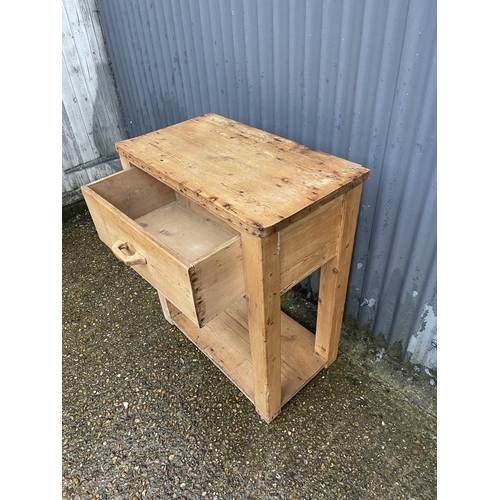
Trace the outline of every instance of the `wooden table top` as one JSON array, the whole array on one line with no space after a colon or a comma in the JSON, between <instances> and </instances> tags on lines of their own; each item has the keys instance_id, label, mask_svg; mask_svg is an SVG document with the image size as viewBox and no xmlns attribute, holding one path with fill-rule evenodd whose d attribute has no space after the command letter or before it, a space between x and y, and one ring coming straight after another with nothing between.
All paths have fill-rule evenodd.
<instances>
[{"instance_id":1,"label":"wooden table top","mask_svg":"<svg viewBox=\"0 0 500 500\"><path fill-rule=\"evenodd\" d=\"M238 229L247 231L260 237L264 237L302 218L317 208L361 183L369 177L370 171L362 166L326 153L311 149L292 141L211 113L141 136L116 143L117 152L130 162L223 219Z\"/></svg>"}]
</instances>

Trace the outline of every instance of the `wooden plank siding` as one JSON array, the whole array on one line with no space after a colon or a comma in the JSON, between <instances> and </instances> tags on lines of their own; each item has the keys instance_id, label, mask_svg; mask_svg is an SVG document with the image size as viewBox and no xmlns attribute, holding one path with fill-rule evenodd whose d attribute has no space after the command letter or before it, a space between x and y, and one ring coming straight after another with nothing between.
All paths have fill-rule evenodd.
<instances>
[{"instance_id":1,"label":"wooden plank siding","mask_svg":"<svg viewBox=\"0 0 500 500\"><path fill-rule=\"evenodd\" d=\"M64 207L81 199L80 186L106 176L121 169L114 147L114 143L127 137L116 90L107 55L97 11L93 0L63 0L62 7L62 199Z\"/></svg>"}]
</instances>

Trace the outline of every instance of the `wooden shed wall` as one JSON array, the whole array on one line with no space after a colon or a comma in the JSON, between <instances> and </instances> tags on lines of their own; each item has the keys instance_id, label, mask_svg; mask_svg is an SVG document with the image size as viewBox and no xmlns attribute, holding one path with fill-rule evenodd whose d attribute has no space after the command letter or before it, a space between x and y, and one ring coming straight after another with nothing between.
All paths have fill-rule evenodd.
<instances>
[{"instance_id":1,"label":"wooden shed wall","mask_svg":"<svg viewBox=\"0 0 500 500\"><path fill-rule=\"evenodd\" d=\"M114 147L115 142L127 137L115 86L107 55L96 6L93 0L63 0L62 7L62 203L63 207L81 199L80 186L103 177L117 171L120 167Z\"/></svg>"}]
</instances>

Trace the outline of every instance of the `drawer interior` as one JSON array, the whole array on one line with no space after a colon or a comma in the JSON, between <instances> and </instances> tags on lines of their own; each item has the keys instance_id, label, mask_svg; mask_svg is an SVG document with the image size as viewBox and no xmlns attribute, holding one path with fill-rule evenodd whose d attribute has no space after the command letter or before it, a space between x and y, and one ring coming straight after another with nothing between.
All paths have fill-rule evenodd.
<instances>
[{"instance_id":1,"label":"drawer interior","mask_svg":"<svg viewBox=\"0 0 500 500\"><path fill-rule=\"evenodd\" d=\"M171 202L136 219L136 222L175 252L191 262L197 261L239 234L230 228L226 229L215 223L212 217L194 211L182 200L177 198Z\"/></svg>"},{"instance_id":2,"label":"drawer interior","mask_svg":"<svg viewBox=\"0 0 500 500\"><path fill-rule=\"evenodd\" d=\"M93 191L124 214L134 220L175 200L175 192L169 187L137 168L132 168L109 176L89 185Z\"/></svg>"},{"instance_id":3,"label":"drawer interior","mask_svg":"<svg viewBox=\"0 0 500 500\"><path fill-rule=\"evenodd\" d=\"M192 203L161 182L136 167L130 169L108 177L92 185L93 190L117 209L140 225L143 229L165 245L178 255L190 262L195 262L207 256L235 237L239 236L239 233L226 224Z\"/></svg>"}]
</instances>

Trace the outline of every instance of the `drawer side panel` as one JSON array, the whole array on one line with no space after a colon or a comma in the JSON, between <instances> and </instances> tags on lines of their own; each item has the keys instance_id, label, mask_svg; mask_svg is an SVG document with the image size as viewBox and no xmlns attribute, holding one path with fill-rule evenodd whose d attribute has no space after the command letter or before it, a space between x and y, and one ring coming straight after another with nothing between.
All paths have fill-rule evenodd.
<instances>
[{"instance_id":1,"label":"drawer side panel","mask_svg":"<svg viewBox=\"0 0 500 500\"><path fill-rule=\"evenodd\" d=\"M343 196L340 196L280 232L281 286L281 293L284 293L331 259L336 255L338 246L342 202Z\"/></svg>"}]
</instances>

